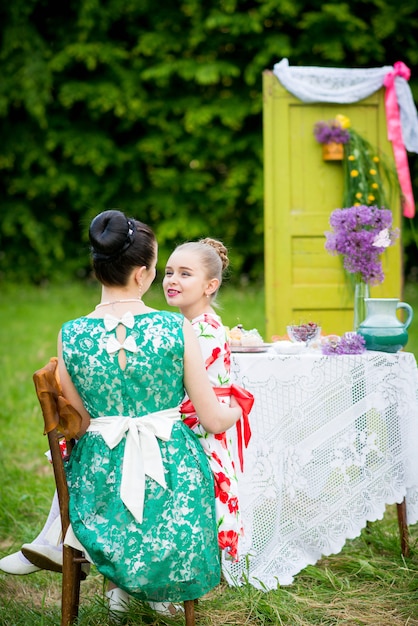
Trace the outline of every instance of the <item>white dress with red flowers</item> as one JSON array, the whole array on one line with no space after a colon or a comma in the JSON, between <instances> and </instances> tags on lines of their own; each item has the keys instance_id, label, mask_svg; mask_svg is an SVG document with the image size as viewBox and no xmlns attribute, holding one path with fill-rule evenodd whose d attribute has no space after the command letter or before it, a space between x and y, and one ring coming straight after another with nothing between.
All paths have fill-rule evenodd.
<instances>
[{"instance_id":1,"label":"white dress with red flowers","mask_svg":"<svg viewBox=\"0 0 418 626\"><path fill-rule=\"evenodd\" d=\"M243 530L238 500L238 483L233 454L233 444L229 432L218 434L210 434L206 432L196 418L183 416L185 420L198 437L208 457L215 481L216 514L218 533L218 540L220 549L225 551L225 555L234 561L238 559L238 549L239 539L243 534ZM230 347L225 329L219 316L212 314L202 314L191 321L199 341L211 384L215 387L230 387ZM230 401L228 397L219 399L220 402Z\"/></svg>"}]
</instances>

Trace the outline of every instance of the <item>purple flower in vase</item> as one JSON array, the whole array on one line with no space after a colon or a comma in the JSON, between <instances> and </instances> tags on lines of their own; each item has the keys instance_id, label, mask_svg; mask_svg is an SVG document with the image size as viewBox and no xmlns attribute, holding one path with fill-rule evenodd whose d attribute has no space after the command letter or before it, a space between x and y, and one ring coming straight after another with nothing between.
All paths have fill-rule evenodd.
<instances>
[{"instance_id":1,"label":"purple flower in vase","mask_svg":"<svg viewBox=\"0 0 418 626\"><path fill-rule=\"evenodd\" d=\"M356 274L361 280L370 285L382 283L384 276L380 255L389 246L393 244L398 234L398 230L392 230L392 215L389 210L375 206L358 205L334 210L330 217L330 224L333 230L325 233L326 238L325 247L327 251L334 255L339 254L343 255L343 264L346 271L352 274Z\"/></svg>"}]
</instances>

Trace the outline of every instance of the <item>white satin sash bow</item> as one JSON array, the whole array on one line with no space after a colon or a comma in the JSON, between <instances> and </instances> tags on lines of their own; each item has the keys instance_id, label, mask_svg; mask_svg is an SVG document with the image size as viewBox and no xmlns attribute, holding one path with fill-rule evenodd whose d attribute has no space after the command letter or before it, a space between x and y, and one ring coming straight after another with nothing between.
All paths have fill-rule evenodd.
<instances>
[{"instance_id":1,"label":"white satin sash bow","mask_svg":"<svg viewBox=\"0 0 418 626\"><path fill-rule=\"evenodd\" d=\"M110 449L114 448L127 432L123 462L122 477L120 494L121 499L138 522L142 524L145 488L145 475L151 477L165 489L166 485L163 464L157 438L167 442L170 438L174 421L181 420L179 407L151 413L145 416L136 418L121 416L99 417L92 420L87 430L91 432L99 432Z\"/></svg>"}]
</instances>

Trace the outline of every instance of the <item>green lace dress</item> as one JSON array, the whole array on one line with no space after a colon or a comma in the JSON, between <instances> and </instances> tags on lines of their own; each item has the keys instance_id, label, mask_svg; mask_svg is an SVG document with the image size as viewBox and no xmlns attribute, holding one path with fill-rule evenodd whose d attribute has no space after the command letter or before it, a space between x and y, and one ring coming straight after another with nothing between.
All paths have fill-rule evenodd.
<instances>
[{"instance_id":1,"label":"green lace dress","mask_svg":"<svg viewBox=\"0 0 418 626\"><path fill-rule=\"evenodd\" d=\"M157 438L166 486L145 475L142 521L138 520L121 499L121 488L124 452L127 436L126 432L111 450L100 432L89 431L79 440L68 463L67 472L70 494L70 518L73 532L101 573L137 599L160 601L181 601L198 598L217 585L221 579L217 538L213 476L203 449L194 433L179 419L173 423L169 441ZM107 316L102 319L83 317L66 323L62 329L63 356L67 369L92 419L93 429L95 418L111 417L110 421L119 417L138 418L179 406L184 396L183 379L183 316L167 312L152 312L135 316L127 313L125 349L126 367L122 370L119 364L115 325L126 322ZM130 497L139 498L139 490L131 489Z\"/></svg>"}]
</instances>

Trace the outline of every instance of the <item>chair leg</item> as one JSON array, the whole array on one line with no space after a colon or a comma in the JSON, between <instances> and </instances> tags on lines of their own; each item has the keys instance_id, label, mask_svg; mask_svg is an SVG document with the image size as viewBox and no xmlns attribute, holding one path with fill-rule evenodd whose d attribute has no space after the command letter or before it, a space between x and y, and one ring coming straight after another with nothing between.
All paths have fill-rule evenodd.
<instances>
[{"instance_id":1,"label":"chair leg","mask_svg":"<svg viewBox=\"0 0 418 626\"><path fill-rule=\"evenodd\" d=\"M193 600L186 600L188 601L184 601L185 621L186 626L195 626L195 613L194 609L195 605L195 601Z\"/></svg>"},{"instance_id":2,"label":"chair leg","mask_svg":"<svg viewBox=\"0 0 418 626\"><path fill-rule=\"evenodd\" d=\"M61 626L69 626L74 623L78 616L80 590L81 572L81 564L74 561L75 551L71 548L67 546L63 546L63 562L62 585L61 612Z\"/></svg>"},{"instance_id":3,"label":"chair leg","mask_svg":"<svg viewBox=\"0 0 418 626\"><path fill-rule=\"evenodd\" d=\"M401 549L402 555L408 557L409 555L409 529L407 523L406 504L405 497L402 502L403 503L397 504L397 508L398 522L400 535Z\"/></svg>"}]
</instances>

